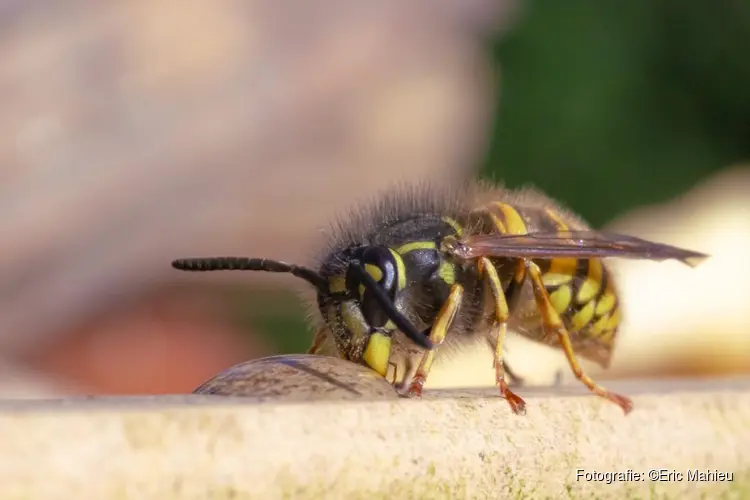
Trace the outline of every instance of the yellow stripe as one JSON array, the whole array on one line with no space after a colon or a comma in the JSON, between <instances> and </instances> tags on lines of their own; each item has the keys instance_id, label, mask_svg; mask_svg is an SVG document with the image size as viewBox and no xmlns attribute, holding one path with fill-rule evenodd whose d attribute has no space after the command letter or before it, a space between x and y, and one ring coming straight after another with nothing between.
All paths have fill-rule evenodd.
<instances>
[{"instance_id":1,"label":"yellow stripe","mask_svg":"<svg viewBox=\"0 0 750 500\"><path fill-rule=\"evenodd\" d=\"M439 268L438 273L441 279L447 284L452 285L455 281L455 267L452 263L444 261L441 264Z\"/></svg>"},{"instance_id":2,"label":"yellow stripe","mask_svg":"<svg viewBox=\"0 0 750 500\"><path fill-rule=\"evenodd\" d=\"M508 232L506 226L498 216L491 212L489 212L490 218L492 219L493 223L498 231L502 234L507 234Z\"/></svg>"},{"instance_id":3,"label":"yellow stripe","mask_svg":"<svg viewBox=\"0 0 750 500\"><path fill-rule=\"evenodd\" d=\"M606 325L608 329L612 330L616 329L619 325L620 321L620 309L618 308L612 312Z\"/></svg>"},{"instance_id":4,"label":"yellow stripe","mask_svg":"<svg viewBox=\"0 0 750 500\"><path fill-rule=\"evenodd\" d=\"M460 237L462 236L463 230L462 226L454 219L450 217L443 217L442 220L453 228L457 236Z\"/></svg>"},{"instance_id":5,"label":"yellow stripe","mask_svg":"<svg viewBox=\"0 0 750 500\"><path fill-rule=\"evenodd\" d=\"M555 223L560 231L565 231L569 230L569 227L559 214L550 209L545 209L547 214Z\"/></svg>"},{"instance_id":6,"label":"yellow stripe","mask_svg":"<svg viewBox=\"0 0 750 500\"><path fill-rule=\"evenodd\" d=\"M416 241L407 243L397 248L396 251L397 253L402 255L416 250L436 249L436 244L432 241Z\"/></svg>"},{"instance_id":7,"label":"yellow stripe","mask_svg":"<svg viewBox=\"0 0 750 500\"><path fill-rule=\"evenodd\" d=\"M398 289L400 290L406 287L406 268L401 255L392 249L389 248L389 250L393 256L396 263L397 268L398 284Z\"/></svg>"},{"instance_id":8,"label":"yellow stripe","mask_svg":"<svg viewBox=\"0 0 750 500\"><path fill-rule=\"evenodd\" d=\"M377 265L371 264L365 264L365 270L376 282L380 282L383 276L383 272Z\"/></svg>"},{"instance_id":9,"label":"yellow stripe","mask_svg":"<svg viewBox=\"0 0 750 500\"><path fill-rule=\"evenodd\" d=\"M545 273L542 279L545 286L551 287L569 283L575 275L577 267L577 259L573 258L559 258L557 259L552 259L551 261L549 270Z\"/></svg>"},{"instance_id":10,"label":"yellow stripe","mask_svg":"<svg viewBox=\"0 0 750 500\"><path fill-rule=\"evenodd\" d=\"M608 289L598 301L596 308L596 312L597 316L602 316L610 312L614 306L616 299L616 297L612 291Z\"/></svg>"},{"instance_id":11,"label":"yellow stripe","mask_svg":"<svg viewBox=\"0 0 750 500\"><path fill-rule=\"evenodd\" d=\"M593 335L599 335L605 330L607 323L609 319L609 315L606 315L598 320L589 328L589 332Z\"/></svg>"},{"instance_id":12,"label":"yellow stripe","mask_svg":"<svg viewBox=\"0 0 750 500\"><path fill-rule=\"evenodd\" d=\"M572 296L572 292L570 286L564 285L558 289L550 295L550 299L556 310L560 314L564 313L567 309L570 304Z\"/></svg>"},{"instance_id":13,"label":"yellow stripe","mask_svg":"<svg viewBox=\"0 0 750 500\"><path fill-rule=\"evenodd\" d=\"M524 220L518 212L518 211L508 204L497 202L496 206L500 209L504 216L507 228L509 234L514 234L519 235L528 233Z\"/></svg>"},{"instance_id":14,"label":"yellow stripe","mask_svg":"<svg viewBox=\"0 0 750 500\"><path fill-rule=\"evenodd\" d=\"M376 282L380 282L383 276L383 271L377 265L371 264L365 264L365 270ZM360 297L363 297L365 292L365 286L361 283L358 288L359 293Z\"/></svg>"},{"instance_id":15,"label":"yellow stripe","mask_svg":"<svg viewBox=\"0 0 750 500\"><path fill-rule=\"evenodd\" d=\"M574 330L580 330L586 326L590 322L594 315L595 306L596 306L595 302L591 301L584 307L577 312L573 317L571 323Z\"/></svg>"},{"instance_id":16,"label":"yellow stripe","mask_svg":"<svg viewBox=\"0 0 750 500\"><path fill-rule=\"evenodd\" d=\"M587 277L580 286L577 298L578 303L585 303L593 299L599 292L601 285L603 272L602 263L600 260L592 259L588 261L588 273Z\"/></svg>"}]
</instances>

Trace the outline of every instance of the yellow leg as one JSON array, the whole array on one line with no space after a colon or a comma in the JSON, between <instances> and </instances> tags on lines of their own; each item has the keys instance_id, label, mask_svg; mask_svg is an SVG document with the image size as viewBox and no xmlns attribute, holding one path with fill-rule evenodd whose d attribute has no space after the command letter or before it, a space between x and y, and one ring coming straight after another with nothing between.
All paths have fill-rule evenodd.
<instances>
[{"instance_id":1,"label":"yellow leg","mask_svg":"<svg viewBox=\"0 0 750 500\"><path fill-rule=\"evenodd\" d=\"M503 358L503 349L509 315L509 310L500 279L495 268L487 258L480 258L478 262L479 270L483 275L495 301L495 321L491 333L491 340L494 344L494 366L497 384L501 394L508 402L515 414L524 414L526 405L524 400L511 391L505 379L505 364Z\"/></svg>"},{"instance_id":2,"label":"yellow leg","mask_svg":"<svg viewBox=\"0 0 750 500\"><path fill-rule=\"evenodd\" d=\"M554 307L543 283L541 272L538 266L532 262L526 261L529 276L531 280L537 304L541 313L545 329L548 335L555 334L558 338L571 368L576 377L595 394L611 401L621 407L626 415L632 410L633 404L629 398L611 392L594 382L589 376L585 374L577 361L569 335Z\"/></svg>"},{"instance_id":3,"label":"yellow leg","mask_svg":"<svg viewBox=\"0 0 750 500\"><path fill-rule=\"evenodd\" d=\"M320 349L327 339L328 337L328 331L326 327L320 327L316 333L311 346L308 350L306 354L317 354Z\"/></svg>"},{"instance_id":4,"label":"yellow leg","mask_svg":"<svg viewBox=\"0 0 750 500\"><path fill-rule=\"evenodd\" d=\"M438 345L443 341L460 307L463 297L464 290L462 286L458 284L454 284L451 288L449 296L441 308L431 329L429 336L430 339L436 347L429 351L424 352L408 390L406 394L409 397L420 397L427 377L432 366Z\"/></svg>"},{"instance_id":5,"label":"yellow leg","mask_svg":"<svg viewBox=\"0 0 750 500\"><path fill-rule=\"evenodd\" d=\"M526 267L524 261L520 260L517 263L516 270L513 278L515 282L515 286L521 287L523 283L526 278ZM508 376L512 384L517 385L523 385L524 381L522 377L520 377L511 370L507 363L503 360L504 371ZM508 310L510 310L510 305L508 305Z\"/></svg>"}]
</instances>

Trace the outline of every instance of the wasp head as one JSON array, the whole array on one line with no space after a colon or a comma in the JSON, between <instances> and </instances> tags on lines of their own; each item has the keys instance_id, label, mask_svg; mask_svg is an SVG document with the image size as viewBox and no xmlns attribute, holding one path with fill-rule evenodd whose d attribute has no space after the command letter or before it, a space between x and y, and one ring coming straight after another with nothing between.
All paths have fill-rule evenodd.
<instances>
[{"instance_id":1,"label":"wasp head","mask_svg":"<svg viewBox=\"0 0 750 500\"><path fill-rule=\"evenodd\" d=\"M327 289L319 290L318 302L321 311L334 336L340 352L349 360L364 363L385 377L390 357L393 333L399 331L423 348L432 348L426 334L419 331L405 316L400 305L399 297L406 287L406 273L400 255L386 246L374 245L363 245L332 254L322 265L320 274L328 283Z\"/></svg>"}]
</instances>

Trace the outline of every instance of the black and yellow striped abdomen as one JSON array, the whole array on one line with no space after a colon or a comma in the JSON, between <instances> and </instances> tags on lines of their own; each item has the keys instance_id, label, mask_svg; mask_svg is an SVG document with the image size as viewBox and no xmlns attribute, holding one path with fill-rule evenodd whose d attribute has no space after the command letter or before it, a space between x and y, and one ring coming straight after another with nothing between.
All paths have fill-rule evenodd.
<instances>
[{"instance_id":1,"label":"black and yellow striped abdomen","mask_svg":"<svg viewBox=\"0 0 750 500\"><path fill-rule=\"evenodd\" d=\"M604 366L608 366L620 320L620 310L614 280L611 272L601 259L558 258L549 260L534 260L541 270L545 287L556 310L565 324L575 349L581 356ZM583 222L569 218L550 207L535 207L531 208L499 202L492 202L472 214L475 227L481 227L482 232L497 231L504 234L525 234L542 231L549 232L589 229ZM504 269L505 273L500 272L509 303L516 305L511 313L511 328L534 340L553 345L558 345L557 337L547 335L543 329L540 312L533 299L533 293L518 269L514 267L513 274L508 274L508 261L501 259L491 259L497 266Z\"/></svg>"}]
</instances>

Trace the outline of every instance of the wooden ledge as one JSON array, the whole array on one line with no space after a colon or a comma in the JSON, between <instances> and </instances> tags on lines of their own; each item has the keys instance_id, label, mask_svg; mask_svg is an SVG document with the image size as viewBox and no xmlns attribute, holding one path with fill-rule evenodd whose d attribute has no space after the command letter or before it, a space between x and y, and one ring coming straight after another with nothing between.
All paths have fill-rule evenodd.
<instances>
[{"instance_id":1,"label":"wooden ledge","mask_svg":"<svg viewBox=\"0 0 750 500\"><path fill-rule=\"evenodd\" d=\"M611 388L634 397L635 410L626 417L617 407L574 388L547 389L523 388L518 390L528 401L528 414L522 417L513 415L495 391L430 391L422 401L395 399L276 401L199 394L145 398L104 398L37 401L8 401L0 403L0 499L111 499L336 498L590 498L642 498L657 493L659 498L750 497L750 379L730 380L608 383ZM733 474L732 481L688 481L688 469ZM651 481L646 475L652 469L663 469L661 481ZM602 473L623 473L608 484ZM600 481L585 480L596 472ZM644 475L642 480L633 479L635 472Z\"/></svg>"}]
</instances>

